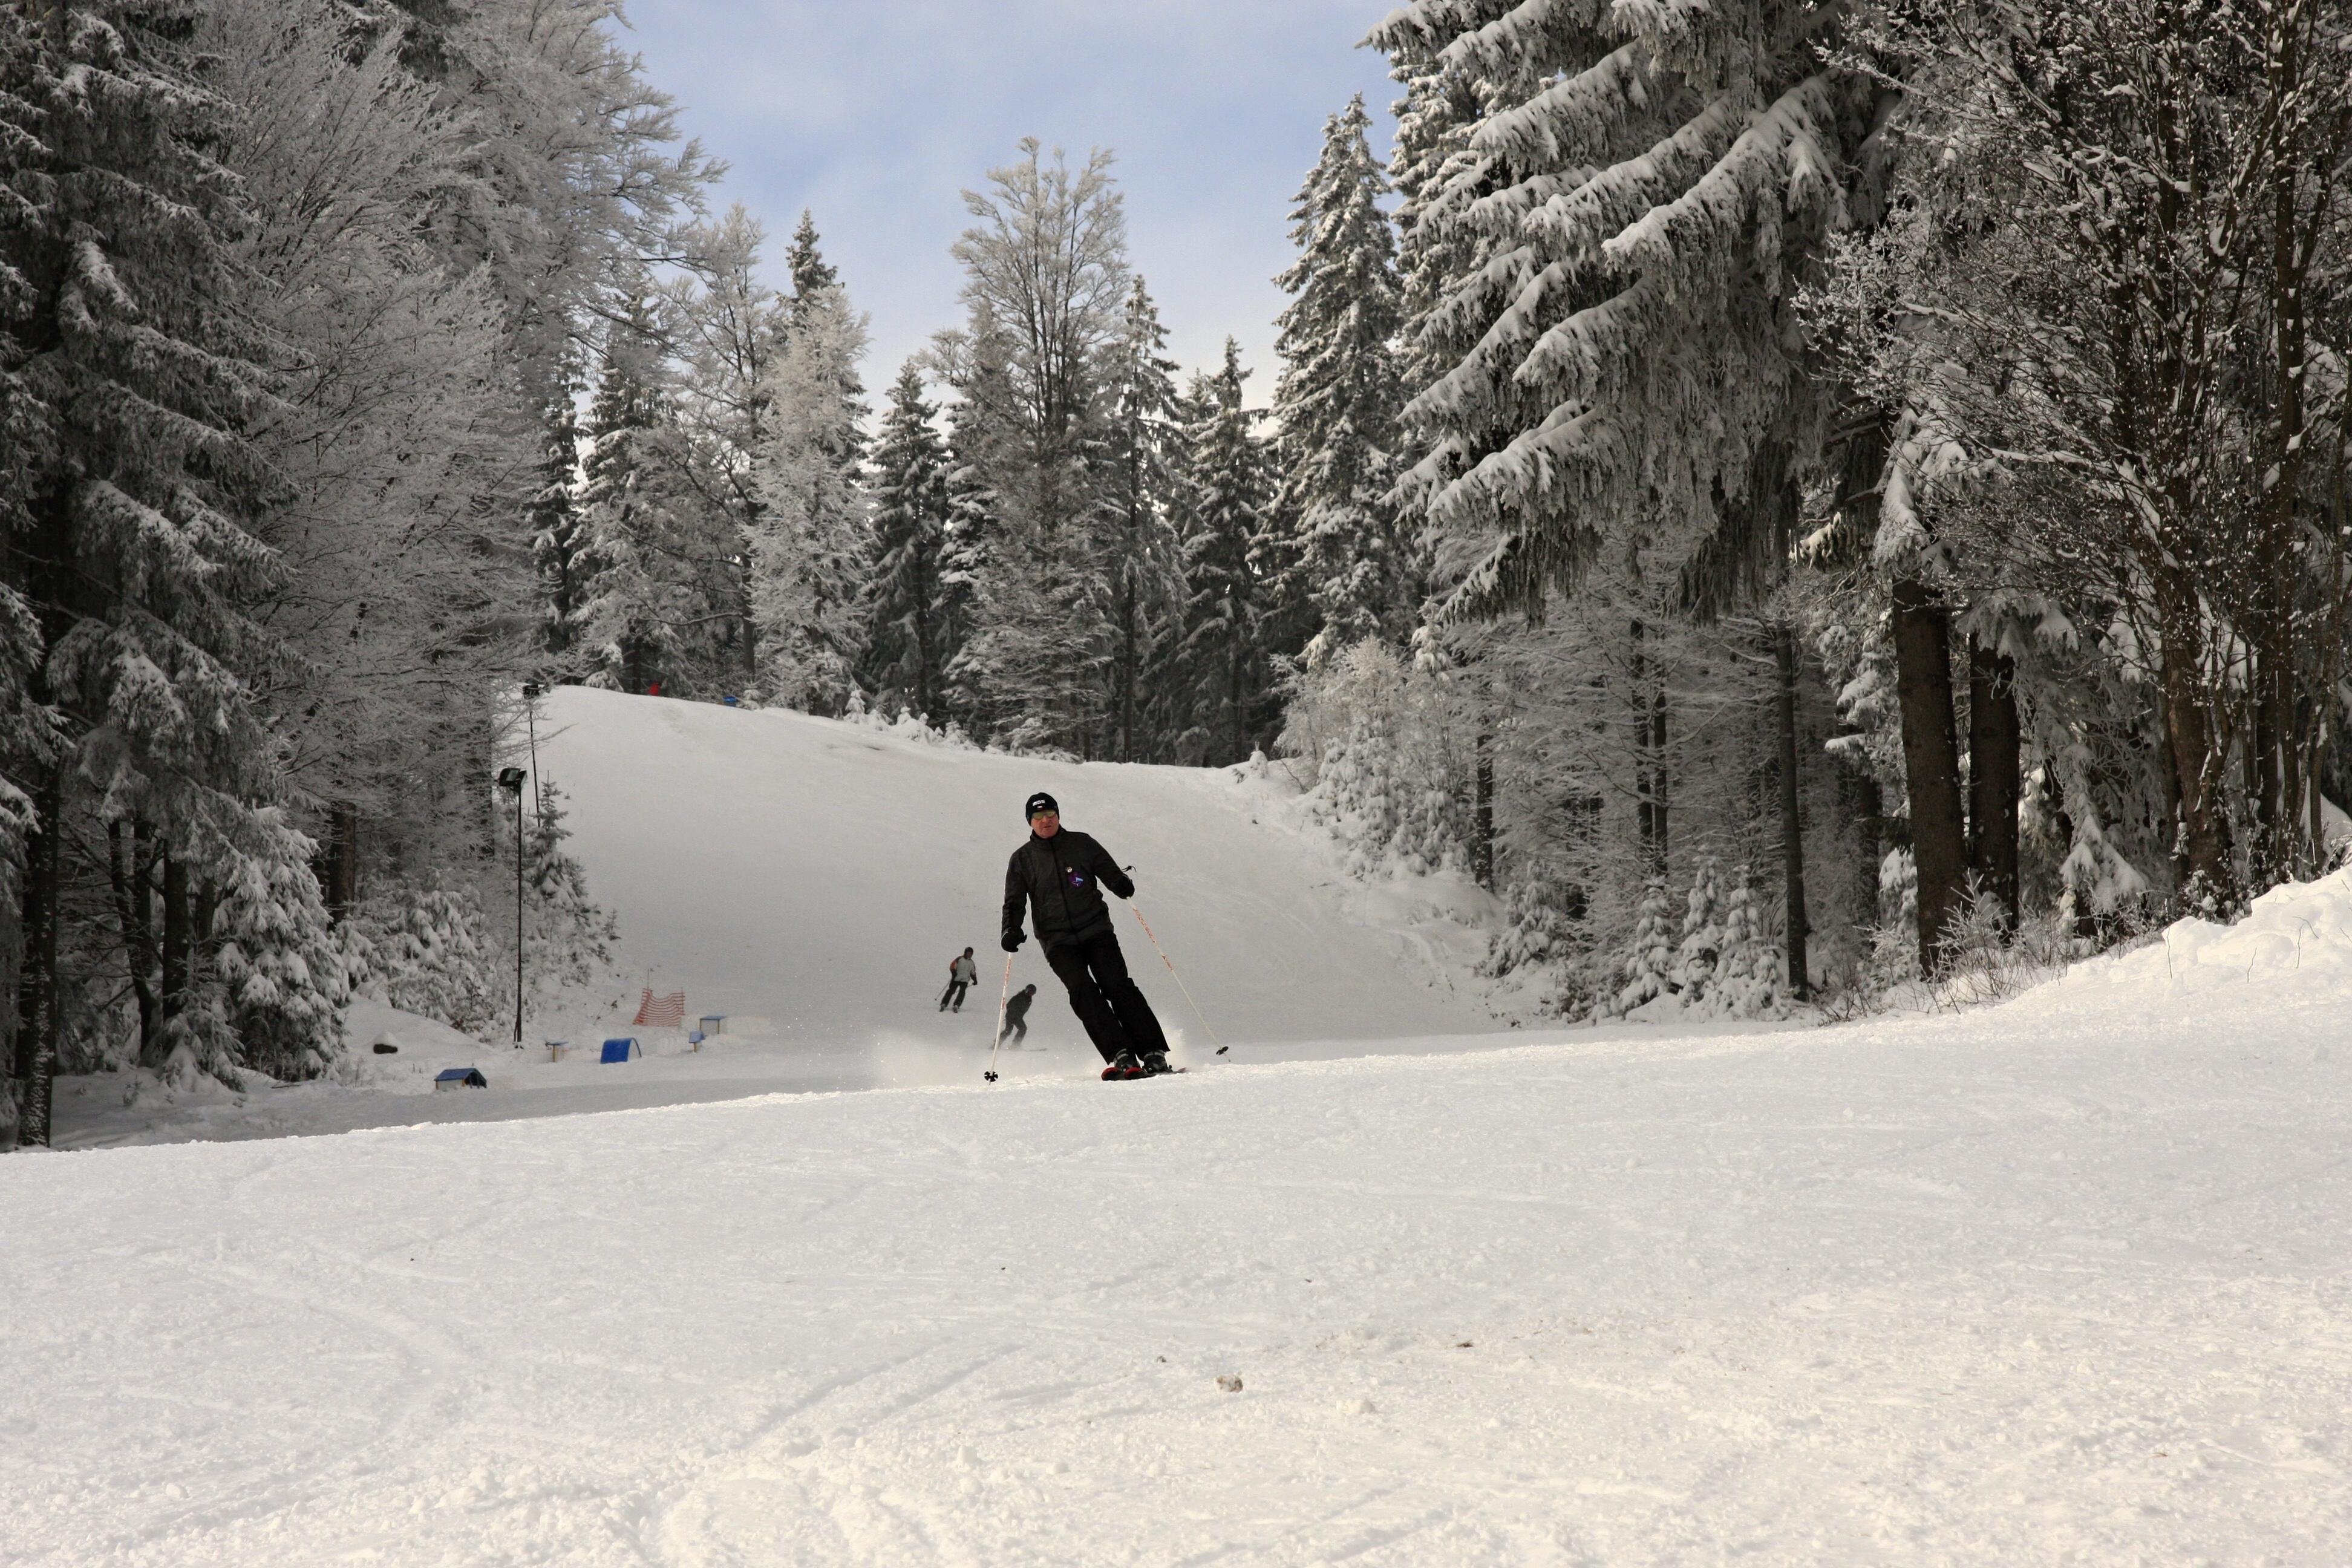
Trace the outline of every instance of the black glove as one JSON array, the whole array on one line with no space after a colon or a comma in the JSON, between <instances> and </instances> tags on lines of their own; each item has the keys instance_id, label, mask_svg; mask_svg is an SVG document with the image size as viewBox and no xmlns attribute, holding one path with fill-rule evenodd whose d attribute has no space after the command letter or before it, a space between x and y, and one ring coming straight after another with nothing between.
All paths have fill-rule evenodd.
<instances>
[{"instance_id":1,"label":"black glove","mask_svg":"<svg viewBox=\"0 0 2352 1568\"><path fill-rule=\"evenodd\" d=\"M1003 951L1009 954L1016 952L1024 944L1025 938L1023 932L1018 930L1009 930L1003 933L1002 940Z\"/></svg>"}]
</instances>

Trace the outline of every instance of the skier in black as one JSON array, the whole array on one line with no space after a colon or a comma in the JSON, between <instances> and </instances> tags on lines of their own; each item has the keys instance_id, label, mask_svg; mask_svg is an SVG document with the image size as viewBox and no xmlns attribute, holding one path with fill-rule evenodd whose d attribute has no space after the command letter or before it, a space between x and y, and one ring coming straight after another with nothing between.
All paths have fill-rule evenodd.
<instances>
[{"instance_id":1,"label":"skier in black","mask_svg":"<svg viewBox=\"0 0 2352 1568\"><path fill-rule=\"evenodd\" d=\"M1027 1030L1025 1018L1036 993L1036 986L1033 984L1009 996L1005 1005L1004 1024L1008 1030L1013 1031L1011 1044L1017 1045L1025 1039Z\"/></svg>"},{"instance_id":2,"label":"skier in black","mask_svg":"<svg viewBox=\"0 0 2352 1568\"><path fill-rule=\"evenodd\" d=\"M1157 1017L1128 972L1100 888L1131 899L1134 884L1099 844L1085 834L1061 828L1057 802L1041 792L1025 804L1032 837L1012 858L1008 869L1003 919L1003 947L1010 954L1022 946L1024 903L1050 965L1067 989L1072 1007L1106 1062L1104 1079L1129 1079L1173 1071L1166 1060L1167 1044Z\"/></svg>"}]
</instances>

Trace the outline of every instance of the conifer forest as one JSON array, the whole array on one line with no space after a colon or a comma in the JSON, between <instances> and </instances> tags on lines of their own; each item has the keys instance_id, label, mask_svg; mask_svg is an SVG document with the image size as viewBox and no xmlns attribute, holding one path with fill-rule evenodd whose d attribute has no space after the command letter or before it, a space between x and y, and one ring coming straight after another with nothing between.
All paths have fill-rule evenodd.
<instances>
[{"instance_id":1,"label":"conifer forest","mask_svg":"<svg viewBox=\"0 0 2352 1568\"><path fill-rule=\"evenodd\" d=\"M1289 210L1276 363L1182 363L1130 243L1114 152L1024 142L975 154L955 268L962 308L905 364L871 364L858 278L828 255L822 209L764 233L630 48L618 0L0 0L0 1148L48 1143L56 1078L131 1066L173 1082L318 1079L345 1071L355 994L499 1038L519 963L551 994L604 963L616 928L572 853L560 794L519 807L495 782L559 685L929 730L947 744L1095 763L1264 769L1295 781L1362 877L1450 869L1497 900L1487 970L1535 983L1552 1018L1856 1016L1952 977L2084 955L2335 868L2351 795L2352 6L2336 0L1414 0L1362 23L1394 96L1335 104Z\"/></svg>"}]
</instances>

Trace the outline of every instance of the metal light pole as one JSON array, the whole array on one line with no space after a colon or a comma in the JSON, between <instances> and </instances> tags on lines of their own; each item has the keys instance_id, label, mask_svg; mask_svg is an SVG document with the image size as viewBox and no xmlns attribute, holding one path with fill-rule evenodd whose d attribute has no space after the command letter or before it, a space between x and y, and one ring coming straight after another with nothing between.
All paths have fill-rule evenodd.
<instances>
[{"instance_id":1,"label":"metal light pole","mask_svg":"<svg viewBox=\"0 0 2352 1568\"><path fill-rule=\"evenodd\" d=\"M534 799L534 811L537 817L544 820L544 790L536 753L535 705L544 689L538 681L526 682L522 689L527 707L527 720L530 740L530 771Z\"/></svg>"},{"instance_id":2,"label":"metal light pole","mask_svg":"<svg viewBox=\"0 0 2352 1568\"><path fill-rule=\"evenodd\" d=\"M523 1036L524 984L524 860L522 789L526 775L522 768L508 767L498 775L498 785L511 795L514 801L517 840L516 865L516 978L514 1037L515 1048L521 1049Z\"/></svg>"}]
</instances>

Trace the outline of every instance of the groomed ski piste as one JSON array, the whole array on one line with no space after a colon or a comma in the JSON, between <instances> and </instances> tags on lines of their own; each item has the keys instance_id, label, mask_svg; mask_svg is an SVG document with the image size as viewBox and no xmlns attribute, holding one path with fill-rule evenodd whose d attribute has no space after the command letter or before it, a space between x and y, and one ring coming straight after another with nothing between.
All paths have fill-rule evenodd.
<instances>
[{"instance_id":1,"label":"groomed ski piste","mask_svg":"<svg viewBox=\"0 0 2352 1568\"><path fill-rule=\"evenodd\" d=\"M0 1559L29 1564L1718 1563L2346 1563L2352 1541L2352 877L2278 891L2235 929L2188 925L1996 1007L1823 1029L1512 1031L1476 988L1477 895L1443 878L1349 884L1274 777L1033 763L795 717L564 692L540 758L570 796L593 890L623 921L626 1010L645 980L744 1023L695 1054L664 1038L642 1062L555 1064L373 1015L360 1028L408 1038L381 1080L160 1108L85 1080L60 1105L67 1151L1 1160ZM1181 1079L1103 1085L1040 962L1032 1046L980 1083L998 978L992 910L1025 792L1042 786L1135 870L1142 904L1232 1054ZM1123 910L1135 970L1197 1064L1211 1047ZM950 954L978 946L983 994L961 1017L934 1011ZM492 1089L430 1095L415 1058L479 1061ZM583 1028L609 1025L619 987L579 1004Z\"/></svg>"}]
</instances>

